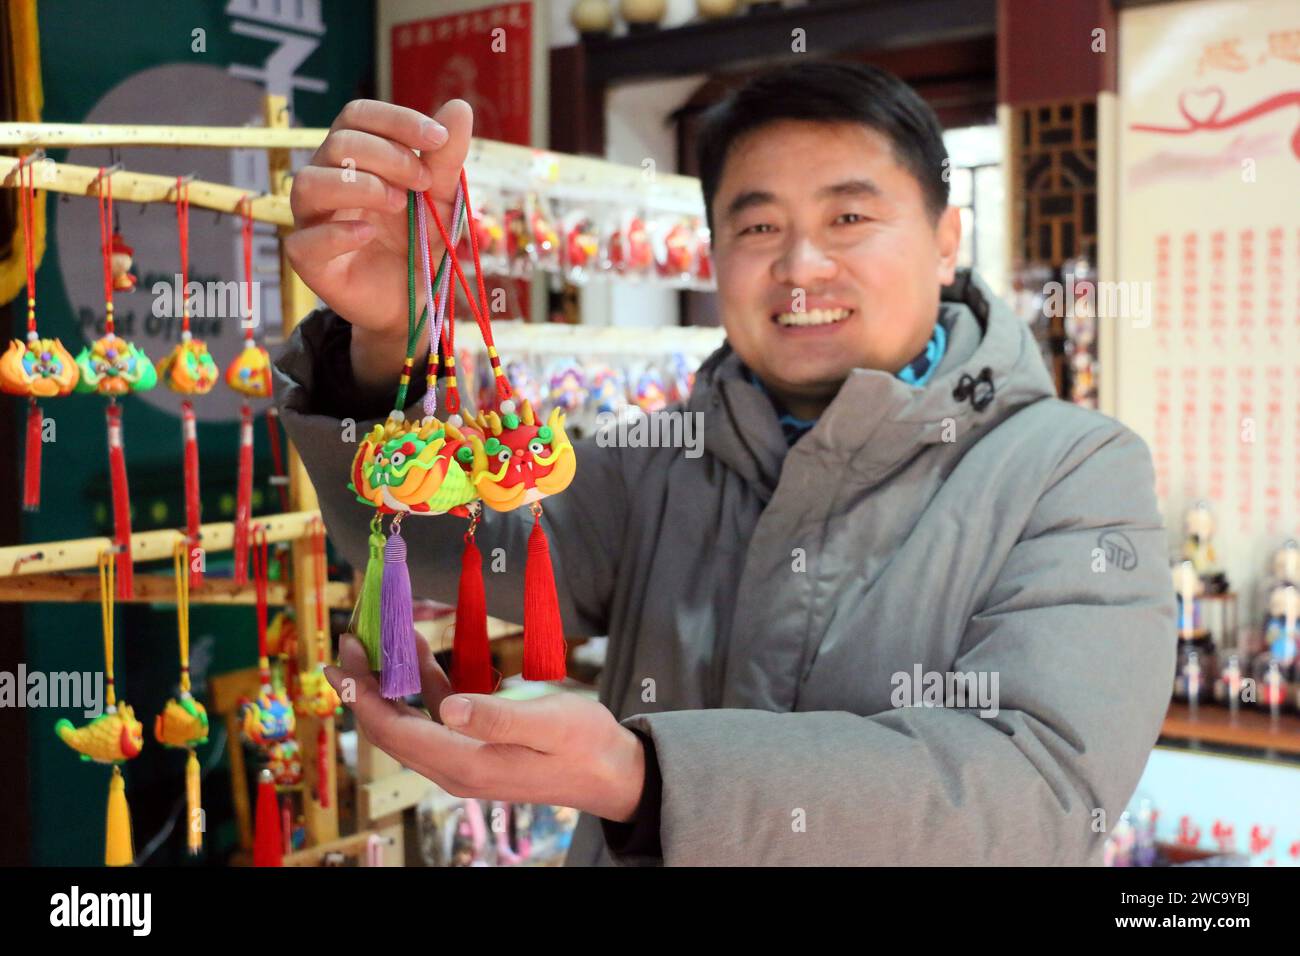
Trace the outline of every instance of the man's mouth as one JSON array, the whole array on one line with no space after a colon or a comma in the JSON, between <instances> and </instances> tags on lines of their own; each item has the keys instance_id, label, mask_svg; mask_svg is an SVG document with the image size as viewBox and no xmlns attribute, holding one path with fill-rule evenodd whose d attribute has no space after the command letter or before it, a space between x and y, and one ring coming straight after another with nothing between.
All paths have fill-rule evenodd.
<instances>
[{"instance_id":1,"label":"man's mouth","mask_svg":"<svg viewBox=\"0 0 1300 956\"><path fill-rule=\"evenodd\" d=\"M843 321L853 314L854 310L846 308L819 308L800 311L779 312L773 315L773 320L779 325L785 327L803 327L832 325Z\"/></svg>"}]
</instances>

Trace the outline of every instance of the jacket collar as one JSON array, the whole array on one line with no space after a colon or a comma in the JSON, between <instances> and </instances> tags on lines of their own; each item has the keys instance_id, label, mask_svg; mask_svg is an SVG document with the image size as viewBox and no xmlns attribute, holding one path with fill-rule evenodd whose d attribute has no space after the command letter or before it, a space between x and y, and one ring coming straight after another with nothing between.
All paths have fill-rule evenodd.
<instances>
[{"instance_id":1,"label":"jacket collar","mask_svg":"<svg viewBox=\"0 0 1300 956\"><path fill-rule=\"evenodd\" d=\"M954 283L942 290L938 320L944 322L949 332L949 346L932 379L919 389L882 370L854 369L812 430L788 449L772 404L759 388L745 380L743 363L726 342L702 365L687 408L705 413L704 448L750 481L765 501L774 493L787 455L813 455L830 482L844 482L846 469L856 484L873 484L926 446L946 440L964 443L1024 405L1055 393L1029 327L998 300L972 271L960 270Z\"/></svg>"}]
</instances>

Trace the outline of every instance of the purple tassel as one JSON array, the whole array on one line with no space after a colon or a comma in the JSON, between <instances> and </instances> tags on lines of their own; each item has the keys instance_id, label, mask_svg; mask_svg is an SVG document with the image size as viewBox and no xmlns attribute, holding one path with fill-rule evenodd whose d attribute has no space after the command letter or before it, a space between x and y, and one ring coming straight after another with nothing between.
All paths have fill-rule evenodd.
<instances>
[{"instance_id":1,"label":"purple tassel","mask_svg":"<svg viewBox=\"0 0 1300 956\"><path fill-rule=\"evenodd\" d=\"M412 595L406 560L407 547L399 532L394 532L388 537L385 546L381 596L381 694L388 699L397 699L421 692L421 687L413 622Z\"/></svg>"}]
</instances>

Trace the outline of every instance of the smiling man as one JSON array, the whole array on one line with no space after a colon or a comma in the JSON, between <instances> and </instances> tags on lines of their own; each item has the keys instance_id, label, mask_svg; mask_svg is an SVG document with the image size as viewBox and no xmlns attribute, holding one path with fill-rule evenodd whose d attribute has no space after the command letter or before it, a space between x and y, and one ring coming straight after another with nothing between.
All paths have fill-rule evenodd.
<instances>
[{"instance_id":1,"label":"smiling man","mask_svg":"<svg viewBox=\"0 0 1300 956\"><path fill-rule=\"evenodd\" d=\"M459 795L572 806L584 811L568 862L702 864L1078 864L1099 862L1106 829L1130 798L1162 721L1174 668L1173 600L1148 451L1131 431L1105 416L1058 401L1029 330L969 272L955 268L961 221L948 203L946 155L936 117L912 89L881 70L812 63L764 73L711 111L702 130L700 164L727 343L701 367L685 409L704 416L704 455L577 442L577 478L546 507L566 634L610 636L598 703L565 693L527 704L453 693L425 647L422 709L382 700L357 642L346 638L331 681L355 680L354 713L364 734L398 759ZM277 363L283 419L317 487L330 535L358 567L366 558L369 515L344 488L354 446L342 441L344 419L357 421L357 434L386 414L401 366L405 327L405 189L429 190L447 214L473 126L468 105L451 100L432 119L368 100L348 105L292 191L297 230L286 241L293 266L329 306L300 323ZM452 602L460 569L460 522L406 521L414 591ZM519 621L528 516L491 513L479 532L480 547L505 549L508 571L488 578L489 612ZM965 687L996 687L998 700L966 699ZM355 182L339 176L345 158L355 161ZM916 673L925 686L897 693Z\"/></svg>"}]
</instances>

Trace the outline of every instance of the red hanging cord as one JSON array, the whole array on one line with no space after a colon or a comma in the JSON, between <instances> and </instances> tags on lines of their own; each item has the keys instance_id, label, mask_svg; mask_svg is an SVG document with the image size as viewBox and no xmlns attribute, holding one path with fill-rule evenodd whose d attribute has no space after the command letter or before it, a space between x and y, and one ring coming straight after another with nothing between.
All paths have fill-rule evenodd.
<instances>
[{"instance_id":1,"label":"red hanging cord","mask_svg":"<svg viewBox=\"0 0 1300 956\"><path fill-rule=\"evenodd\" d=\"M193 550L200 540L201 506L199 463L197 440L197 422L192 402L187 399L182 402L183 480L187 535L191 551L190 571L192 587L201 587L203 579L202 570L194 567ZM176 179L176 209L181 277L182 341L190 340L190 317L188 309L189 242L189 210L188 185L181 176Z\"/></svg>"},{"instance_id":2,"label":"red hanging cord","mask_svg":"<svg viewBox=\"0 0 1300 956\"><path fill-rule=\"evenodd\" d=\"M36 327L36 302L34 236L35 174L30 155L21 159L18 167L20 214L23 229L27 292L27 338L30 348L38 338ZM25 457L23 491L23 508L28 511L40 510L40 480L43 445L42 438L43 412L32 394L29 399L25 435Z\"/></svg>"},{"instance_id":3,"label":"red hanging cord","mask_svg":"<svg viewBox=\"0 0 1300 956\"><path fill-rule=\"evenodd\" d=\"M254 221L251 215L251 198L246 196L241 201L240 206L242 218L241 233L245 290L245 308L249 321L245 333L245 342L250 345L254 342L253 303L253 269L252 262L254 231Z\"/></svg>"},{"instance_id":4,"label":"red hanging cord","mask_svg":"<svg viewBox=\"0 0 1300 956\"><path fill-rule=\"evenodd\" d=\"M115 335L112 270L112 196L111 175L105 167L99 167L97 180L101 251L104 282L106 318L106 334L110 336Z\"/></svg>"},{"instance_id":5,"label":"red hanging cord","mask_svg":"<svg viewBox=\"0 0 1300 956\"><path fill-rule=\"evenodd\" d=\"M266 410L266 419L273 460L273 474L270 483L278 489L281 503L281 511L286 512L290 511L288 480L285 470L284 459L278 420L278 409L273 405Z\"/></svg>"},{"instance_id":6,"label":"red hanging cord","mask_svg":"<svg viewBox=\"0 0 1300 956\"><path fill-rule=\"evenodd\" d=\"M493 372L499 401L511 398L512 389L502 367L492 334L490 322L490 313L484 282L476 231L473 227L472 211L466 175L462 167L460 180L465 209L465 214L470 225L469 232L470 246L474 262L478 302L475 301L475 292L465 275L450 237L433 201L427 193L422 194L427 208L432 214L455 275L459 280L466 293L468 305L478 325L486 347Z\"/></svg>"}]
</instances>

